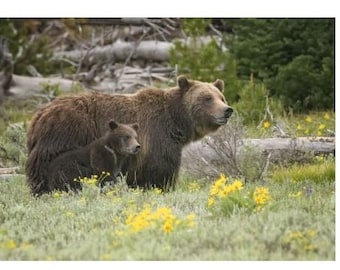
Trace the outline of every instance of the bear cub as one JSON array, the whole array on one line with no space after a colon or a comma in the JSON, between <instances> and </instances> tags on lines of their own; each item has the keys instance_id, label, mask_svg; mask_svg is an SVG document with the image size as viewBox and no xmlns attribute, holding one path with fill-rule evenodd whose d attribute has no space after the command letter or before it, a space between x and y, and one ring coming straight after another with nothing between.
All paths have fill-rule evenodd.
<instances>
[{"instance_id":1,"label":"bear cub","mask_svg":"<svg viewBox=\"0 0 340 270\"><path fill-rule=\"evenodd\" d=\"M48 174L48 187L49 191L58 190L63 191L67 191L71 190L76 192L82 190L82 184L78 181L74 181L77 179L94 175L100 176L103 171L111 174L105 177L105 182L111 181L115 182L117 177L121 171L122 164L129 155L137 155L141 147L137 139L137 131L139 126L137 123L128 125L119 123L111 119L108 124L109 129L106 134L87 145L64 153L59 156L49 165ZM97 183L101 186L105 183Z\"/></svg>"}]
</instances>

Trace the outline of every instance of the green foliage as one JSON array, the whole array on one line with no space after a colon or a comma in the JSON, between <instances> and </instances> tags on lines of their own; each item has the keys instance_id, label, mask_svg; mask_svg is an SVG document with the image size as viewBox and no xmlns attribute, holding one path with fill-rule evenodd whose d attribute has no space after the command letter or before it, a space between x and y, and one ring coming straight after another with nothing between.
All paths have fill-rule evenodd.
<instances>
[{"instance_id":1,"label":"green foliage","mask_svg":"<svg viewBox=\"0 0 340 270\"><path fill-rule=\"evenodd\" d=\"M13 124L9 125L2 136L0 144L0 159L5 161L7 166L20 166L21 171L23 171L24 166L26 159L27 152L26 149L26 129L24 123L19 123L17 124Z\"/></svg>"},{"instance_id":2,"label":"green foliage","mask_svg":"<svg viewBox=\"0 0 340 270\"><path fill-rule=\"evenodd\" d=\"M27 66L31 65L35 67L37 71L44 75L48 74L52 72L54 68L50 60L52 56L52 52L48 46L51 42L50 38L46 35L35 35L30 38L29 33L30 21L34 20L27 20L26 24L24 19L21 23L14 24L11 19L0 19L0 31L1 35L8 39L9 43L8 42L9 50L13 56L14 64L14 74L27 74Z\"/></svg>"},{"instance_id":3,"label":"green foliage","mask_svg":"<svg viewBox=\"0 0 340 270\"><path fill-rule=\"evenodd\" d=\"M227 50L226 52L217 41L213 39L204 45L200 38L206 31L206 29L210 22L208 19L196 19L183 19L183 31L191 38L185 43L175 40L174 46L170 51L170 66L178 66L178 72L182 74L189 73L191 77L197 80L208 81L214 81L218 78L225 80L225 93L227 100L231 103L237 100L240 84L236 76L236 64Z\"/></svg>"},{"instance_id":4,"label":"green foliage","mask_svg":"<svg viewBox=\"0 0 340 270\"><path fill-rule=\"evenodd\" d=\"M306 111L312 109L331 109L334 105L334 37L335 19L234 19L227 21L234 26L235 38L228 46L237 61L238 67L238 73L241 78L246 79L252 74L258 79L264 82L272 94L281 98L286 108L291 108L297 111Z\"/></svg>"}]
</instances>

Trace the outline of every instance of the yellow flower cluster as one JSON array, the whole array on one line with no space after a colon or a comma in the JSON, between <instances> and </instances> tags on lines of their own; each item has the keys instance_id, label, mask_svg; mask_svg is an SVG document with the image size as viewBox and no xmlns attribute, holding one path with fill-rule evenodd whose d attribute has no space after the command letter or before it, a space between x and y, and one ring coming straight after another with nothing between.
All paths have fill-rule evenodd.
<instances>
[{"instance_id":1,"label":"yellow flower cluster","mask_svg":"<svg viewBox=\"0 0 340 270\"><path fill-rule=\"evenodd\" d=\"M94 175L90 178L86 177L80 178L79 176L79 180L75 179L74 180L74 181L78 181L89 186L92 186L97 184L98 182L98 176L96 175Z\"/></svg>"},{"instance_id":2,"label":"yellow flower cluster","mask_svg":"<svg viewBox=\"0 0 340 270\"><path fill-rule=\"evenodd\" d=\"M260 210L271 198L269 194L269 192L268 188L264 187L257 187L254 192L253 195L253 199L256 205L256 210Z\"/></svg>"},{"instance_id":3,"label":"yellow flower cluster","mask_svg":"<svg viewBox=\"0 0 340 270\"><path fill-rule=\"evenodd\" d=\"M231 184L227 184L228 180L224 174L221 174L219 178L213 183L210 189L207 205L213 210L215 210L222 206L223 211L227 213L231 213L235 208L247 208L252 211L254 210L257 211L261 209L271 199L268 188L264 187L258 187L252 192L243 192L244 187L242 181L238 179L234 180ZM211 208L214 204L217 207Z\"/></svg>"},{"instance_id":4,"label":"yellow flower cluster","mask_svg":"<svg viewBox=\"0 0 340 270\"><path fill-rule=\"evenodd\" d=\"M191 193L199 191L201 187L200 183L193 181L195 182L190 182L188 185L188 189L190 193L191 191Z\"/></svg>"},{"instance_id":5,"label":"yellow flower cluster","mask_svg":"<svg viewBox=\"0 0 340 270\"><path fill-rule=\"evenodd\" d=\"M152 229L159 228L165 233L169 233L173 231L176 226L185 225L188 227L193 227L195 224L195 215L193 214L188 215L184 220L180 219L175 216L170 208L164 207L159 208L153 211L149 205L145 205L143 209L138 213L133 213L128 215L125 222L131 232L139 232L148 229Z\"/></svg>"},{"instance_id":6,"label":"yellow flower cluster","mask_svg":"<svg viewBox=\"0 0 340 270\"><path fill-rule=\"evenodd\" d=\"M210 206L214 204L214 197L217 198L223 198L227 197L227 195L233 192L238 191L243 189L243 184L240 180L236 180L232 183L228 185L227 184L227 177L223 174L220 175L220 176L214 183L210 189L210 194L209 192L210 197L208 200L208 206Z\"/></svg>"},{"instance_id":7,"label":"yellow flower cluster","mask_svg":"<svg viewBox=\"0 0 340 270\"><path fill-rule=\"evenodd\" d=\"M105 179L106 177L112 175L108 172L102 171L101 175L100 176L96 175L92 175L89 179L89 177L82 177L84 178L79 177L74 179L74 181L78 181L89 186L93 186L96 185Z\"/></svg>"},{"instance_id":8,"label":"yellow flower cluster","mask_svg":"<svg viewBox=\"0 0 340 270\"><path fill-rule=\"evenodd\" d=\"M329 126L331 130L334 129L334 120L329 113L328 114L327 112L322 115L313 116L313 117L309 115L304 118L304 120L298 122L296 127L297 135L298 136L327 136L328 132L328 130Z\"/></svg>"}]
</instances>

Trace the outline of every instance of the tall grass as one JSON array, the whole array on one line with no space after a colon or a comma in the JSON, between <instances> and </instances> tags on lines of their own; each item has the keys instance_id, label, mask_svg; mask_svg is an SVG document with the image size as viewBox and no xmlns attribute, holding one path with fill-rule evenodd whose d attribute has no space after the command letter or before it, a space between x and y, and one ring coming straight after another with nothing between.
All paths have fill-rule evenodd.
<instances>
[{"instance_id":1,"label":"tall grass","mask_svg":"<svg viewBox=\"0 0 340 270\"><path fill-rule=\"evenodd\" d=\"M288 180L246 184L241 191L244 197L259 186L267 187L271 199L258 211L247 211L242 201L237 208L227 214L222 210L211 211L208 201L214 183L182 178L177 190L170 193L163 194L156 190L144 192L138 190L130 190L123 184L105 194L101 194L96 186L85 185L83 193L76 195L55 192L37 199L32 197L26 185L23 176L0 182L0 260L7 260L231 260L335 260L335 195L334 178L327 174L322 182L306 180L302 182ZM313 191L308 192L306 187Z\"/></svg>"}]
</instances>

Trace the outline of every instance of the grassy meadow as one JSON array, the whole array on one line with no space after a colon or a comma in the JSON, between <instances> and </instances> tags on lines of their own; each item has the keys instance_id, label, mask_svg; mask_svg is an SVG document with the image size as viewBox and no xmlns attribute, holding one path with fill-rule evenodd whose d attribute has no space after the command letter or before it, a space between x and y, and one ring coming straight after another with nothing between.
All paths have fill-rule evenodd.
<instances>
[{"instance_id":1,"label":"grassy meadow","mask_svg":"<svg viewBox=\"0 0 340 270\"><path fill-rule=\"evenodd\" d=\"M288 176L282 177L283 172L279 170L272 175L279 180L260 183L244 184L241 180L229 178L223 175L215 181L192 180L182 176L175 192L163 194L158 190L143 192L139 190L130 190L123 184L101 194L91 180L86 180L82 194L66 194L58 192L36 199L31 196L22 176L15 177L9 181L0 181L0 260L7 260L335 260L335 173L334 160L327 160L317 164L320 168L327 167L313 178L303 178L293 179Z\"/></svg>"},{"instance_id":2,"label":"grassy meadow","mask_svg":"<svg viewBox=\"0 0 340 270\"><path fill-rule=\"evenodd\" d=\"M83 193L77 194L69 194L57 192L36 198L32 197L22 174L10 178L0 180L0 261L70 261L107 261L160 260L181 261L185 260L196 261L200 260L217 261L317 261L335 261L335 158L318 156L305 163L288 163L284 166L272 164L264 179L247 182L243 179L235 179L222 173L215 179L196 179L189 175L180 175L176 190L165 194L157 189L146 191L136 189L130 190L123 182L102 192L98 188L95 184L96 179L81 179L84 183ZM317 114L298 116L285 119L289 125L291 133L301 136L326 136L329 129L334 131L334 113L324 112ZM25 159L25 126L4 130L0 147L6 150L6 156L10 161L3 166L18 165L21 173ZM247 134L256 134L260 137L269 135L270 122L264 122L262 127L250 129Z\"/></svg>"}]
</instances>

